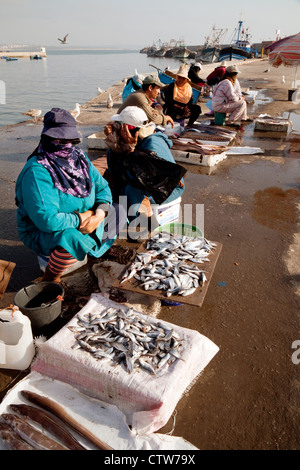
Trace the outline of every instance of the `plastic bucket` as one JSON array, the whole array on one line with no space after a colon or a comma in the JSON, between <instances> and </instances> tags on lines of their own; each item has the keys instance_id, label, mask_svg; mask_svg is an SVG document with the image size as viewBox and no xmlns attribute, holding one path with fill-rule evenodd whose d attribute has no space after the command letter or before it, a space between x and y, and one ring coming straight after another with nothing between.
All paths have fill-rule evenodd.
<instances>
[{"instance_id":1,"label":"plastic bucket","mask_svg":"<svg viewBox=\"0 0 300 470\"><path fill-rule=\"evenodd\" d=\"M199 237L203 238L203 232L195 226L187 224L175 223L170 223L168 224L162 225L156 228L155 231L156 233L157 231L162 232L162 231L178 235L185 235L191 237Z\"/></svg>"},{"instance_id":2,"label":"plastic bucket","mask_svg":"<svg viewBox=\"0 0 300 470\"><path fill-rule=\"evenodd\" d=\"M62 308L62 301L64 293L64 289L60 284L53 282L43 282L30 285L18 291L14 298L14 304L19 307L20 311L29 318L33 329L39 329L55 320L60 315Z\"/></svg>"},{"instance_id":3,"label":"plastic bucket","mask_svg":"<svg viewBox=\"0 0 300 470\"><path fill-rule=\"evenodd\" d=\"M224 113L214 112L214 124L217 125L224 125L225 123L226 117L226 113Z\"/></svg>"}]
</instances>

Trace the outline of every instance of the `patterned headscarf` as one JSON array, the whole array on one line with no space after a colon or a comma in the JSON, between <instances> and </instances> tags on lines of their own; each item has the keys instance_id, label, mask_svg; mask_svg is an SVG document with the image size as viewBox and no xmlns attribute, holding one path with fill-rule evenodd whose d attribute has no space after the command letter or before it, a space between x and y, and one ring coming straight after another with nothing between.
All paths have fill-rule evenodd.
<instances>
[{"instance_id":1,"label":"patterned headscarf","mask_svg":"<svg viewBox=\"0 0 300 470\"><path fill-rule=\"evenodd\" d=\"M37 153L37 161L49 171L56 188L65 193L77 197L82 198L86 197L91 193L92 187L92 182L89 173L89 164L82 150L74 146L71 142L62 144L56 140L49 141L42 138L39 145Z\"/></svg>"}]
</instances>

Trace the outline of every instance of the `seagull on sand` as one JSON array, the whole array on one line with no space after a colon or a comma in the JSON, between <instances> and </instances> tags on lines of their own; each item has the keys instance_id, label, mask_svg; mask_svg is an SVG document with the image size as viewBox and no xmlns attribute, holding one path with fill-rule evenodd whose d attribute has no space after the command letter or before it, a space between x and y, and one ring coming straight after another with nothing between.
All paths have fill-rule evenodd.
<instances>
[{"instance_id":1,"label":"seagull on sand","mask_svg":"<svg viewBox=\"0 0 300 470\"><path fill-rule=\"evenodd\" d=\"M65 35L63 39L58 38L58 39L61 43L62 44L69 44L67 42L67 38L69 34L69 33Z\"/></svg>"},{"instance_id":2,"label":"seagull on sand","mask_svg":"<svg viewBox=\"0 0 300 470\"><path fill-rule=\"evenodd\" d=\"M281 81L282 84L286 83L285 82L285 78L283 74Z\"/></svg>"},{"instance_id":3,"label":"seagull on sand","mask_svg":"<svg viewBox=\"0 0 300 470\"><path fill-rule=\"evenodd\" d=\"M41 115L42 111L43 110L35 109L31 109L26 112L21 114L23 115L33 117L35 122L36 122L37 118Z\"/></svg>"},{"instance_id":4,"label":"seagull on sand","mask_svg":"<svg viewBox=\"0 0 300 470\"><path fill-rule=\"evenodd\" d=\"M70 110L70 113L74 118L76 121L77 119L80 114L80 105L81 104L77 103L76 102L75 107L71 112Z\"/></svg>"},{"instance_id":5,"label":"seagull on sand","mask_svg":"<svg viewBox=\"0 0 300 470\"><path fill-rule=\"evenodd\" d=\"M98 89L98 93L101 94L105 91L106 90L104 90L99 87L96 89Z\"/></svg>"},{"instance_id":6,"label":"seagull on sand","mask_svg":"<svg viewBox=\"0 0 300 470\"><path fill-rule=\"evenodd\" d=\"M107 108L109 109L113 107L113 100L111 96L111 94L109 94L108 97L107 104Z\"/></svg>"}]
</instances>

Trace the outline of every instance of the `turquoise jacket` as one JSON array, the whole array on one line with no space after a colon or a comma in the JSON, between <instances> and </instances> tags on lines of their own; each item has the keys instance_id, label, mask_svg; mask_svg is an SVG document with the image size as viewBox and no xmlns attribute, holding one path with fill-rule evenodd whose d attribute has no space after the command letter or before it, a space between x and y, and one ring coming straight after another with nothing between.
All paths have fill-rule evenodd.
<instances>
[{"instance_id":1,"label":"turquoise jacket","mask_svg":"<svg viewBox=\"0 0 300 470\"><path fill-rule=\"evenodd\" d=\"M16 182L17 225L20 238L26 246L38 254L48 256L58 246L63 248L78 260L83 260L87 253L98 258L107 250L114 240L101 244L104 222L98 226L92 235L79 233L79 219L75 211L82 213L101 203L112 203L112 196L108 183L88 159L90 175L93 184L90 196L83 198L75 197L62 192L55 187L49 172L42 165L37 162L36 155L27 161Z\"/></svg>"}]
</instances>

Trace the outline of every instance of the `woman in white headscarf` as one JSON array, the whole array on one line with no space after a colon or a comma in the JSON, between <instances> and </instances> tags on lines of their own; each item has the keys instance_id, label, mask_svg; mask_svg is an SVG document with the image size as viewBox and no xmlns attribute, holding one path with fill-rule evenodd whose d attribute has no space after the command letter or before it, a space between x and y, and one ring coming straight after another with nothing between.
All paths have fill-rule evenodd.
<instances>
[{"instance_id":1,"label":"woman in white headscarf","mask_svg":"<svg viewBox=\"0 0 300 470\"><path fill-rule=\"evenodd\" d=\"M235 87L239 71L236 65L227 67L225 76L214 88L212 99L212 108L214 112L216 112L228 114L228 118L225 125L238 126L237 121L252 121L247 115L247 102L239 91L238 93Z\"/></svg>"}]
</instances>

